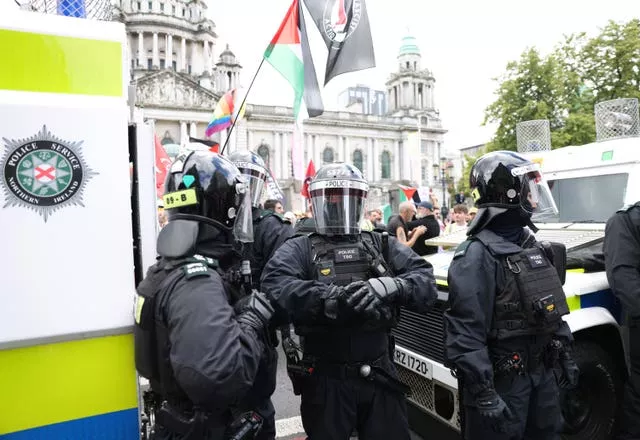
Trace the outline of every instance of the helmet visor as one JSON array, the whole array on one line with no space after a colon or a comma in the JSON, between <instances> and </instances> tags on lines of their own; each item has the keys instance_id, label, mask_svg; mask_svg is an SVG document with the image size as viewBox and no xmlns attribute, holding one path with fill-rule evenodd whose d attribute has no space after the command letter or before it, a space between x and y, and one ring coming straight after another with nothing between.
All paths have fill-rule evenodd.
<instances>
[{"instance_id":1,"label":"helmet visor","mask_svg":"<svg viewBox=\"0 0 640 440\"><path fill-rule=\"evenodd\" d=\"M255 207L259 206L267 176L267 170L257 164L246 162L234 162L234 163L242 174L248 179L250 188L251 198L251 205Z\"/></svg>"},{"instance_id":2,"label":"helmet visor","mask_svg":"<svg viewBox=\"0 0 640 440\"><path fill-rule=\"evenodd\" d=\"M558 215L558 210L548 185L539 171L533 171L525 174L522 179L522 184L520 198L522 209L526 212L532 214L532 220L537 221L544 221Z\"/></svg>"},{"instance_id":3,"label":"helmet visor","mask_svg":"<svg viewBox=\"0 0 640 440\"><path fill-rule=\"evenodd\" d=\"M312 182L310 192L317 232L326 235L350 235L359 233L364 211L364 205L368 191L368 186L365 182L338 180L326 180L324 181Z\"/></svg>"},{"instance_id":4,"label":"helmet visor","mask_svg":"<svg viewBox=\"0 0 640 440\"><path fill-rule=\"evenodd\" d=\"M235 214L235 219L233 229L234 237L238 242L245 243L249 243L253 242L253 229L251 197L251 192L247 181L244 180L236 184L236 191L240 199L240 203L237 211ZM244 175L242 179L246 179Z\"/></svg>"}]
</instances>

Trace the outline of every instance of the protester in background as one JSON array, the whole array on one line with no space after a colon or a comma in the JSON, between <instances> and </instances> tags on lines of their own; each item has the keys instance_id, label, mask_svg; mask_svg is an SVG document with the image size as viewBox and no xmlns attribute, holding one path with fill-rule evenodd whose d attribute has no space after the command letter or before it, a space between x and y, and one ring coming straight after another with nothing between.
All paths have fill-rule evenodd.
<instances>
[{"instance_id":1,"label":"protester in background","mask_svg":"<svg viewBox=\"0 0 640 440\"><path fill-rule=\"evenodd\" d=\"M284 208L282 204L279 200L275 199L269 199L264 202L264 207L263 205L264 210L270 210L278 214L283 215L285 211L284 212Z\"/></svg>"},{"instance_id":2,"label":"protester in background","mask_svg":"<svg viewBox=\"0 0 640 440\"><path fill-rule=\"evenodd\" d=\"M290 221L291 225L294 227L297 220L297 219L296 215L292 212L291 211L287 211L283 216Z\"/></svg>"},{"instance_id":3,"label":"protester in background","mask_svg":"<svg viewBox=\"0 0 640 440\"><path fill-rule=\"evenodd\" d=\"M475 207L473 207L469 209L469 212L467 216L467 223L470 224L473 220L475 217L477 213L477 208Z\"/></svg>"},{"instance_id":4,"label":"protester in background","mask_svg":"<svg viewBox=\"0 0 640 440\"><path fill-rule=\"evenodd\" d=\"M391 235L396 237L398 241L411 248L416 242L426 231L426 226L418 226L411 231L407 228L407 223L412 220L417 212L416 208L413 203L414 202L407 201L400 203L399 210L399 214L391 217L387 226L387 232Z\"/></svg>"},{"instance_id":5,"label":"protester in background","mask_svg":"<svg viewBox=\"0 0 640 440\"><path fill-rule=\"evenodd\" d=\"M466 230L467 226L467 221L468 207L463 204L458 204L453 207L453 211L452 218L453 222L448 225L445 229L445 234L449 234L454 233L460 231Z\"/></svg>"},{"instance_id":6,"label":"protester in background","mask_svg":"<svg viewBox=\"0 0 640 440\"><path fill-rule=\"evenodd\" d=\"M424 241L426 240L440 235L440 227L438 222L435 217L433 210L433 206L430 202L424 201L417 204L416 207L417 211L415 220L411 221L407 224L409 231L411 231L420 226L426 227L426 232L415 243L412 248L417 254L421 256L433 254L438 252L438 247L434 246L427 246Z\"/></svg>"}]
</instances>

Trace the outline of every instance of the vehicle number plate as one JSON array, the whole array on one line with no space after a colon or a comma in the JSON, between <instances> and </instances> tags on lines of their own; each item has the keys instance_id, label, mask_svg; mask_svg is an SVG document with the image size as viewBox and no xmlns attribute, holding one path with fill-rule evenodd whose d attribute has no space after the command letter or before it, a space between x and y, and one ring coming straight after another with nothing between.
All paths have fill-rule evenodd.
<instances>
[{"instance_id":1,"label":"vehicle number plate","mask_svg":"<svg viewBox=\"0 0 640 440\"><path fill-rule=\"evenodd\" d=\"M432 379L433 373L432 364L429 362L412 355L407 351L396 347L395 352L395 362L412 371L428 379Z\"/></svg>"}]
</instances>

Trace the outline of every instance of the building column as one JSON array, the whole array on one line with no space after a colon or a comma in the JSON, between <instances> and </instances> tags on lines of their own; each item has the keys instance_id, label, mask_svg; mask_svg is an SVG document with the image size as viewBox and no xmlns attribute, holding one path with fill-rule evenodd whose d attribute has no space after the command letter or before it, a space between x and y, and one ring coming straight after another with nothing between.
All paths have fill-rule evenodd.
<instances>
[{"instance_id":1,"label":"building column","mask_svg":"<svg viewBox=\"0 0 640 440\"><path fill-rule=\"evenodd\" d=\"M206 40L202 42L202 52L203 68L203 72L208 72L208 43Z\"/></svg>"},{"instance_id":2,"label":"building column","mask_svg":"<svg viewBox=\"0 0 640 440\"><path fill-rule=\"evenodd\" d=\"M197 131L196 122L191 122L190 125L189 135L192 137L197 137Z\"/></svg>"},{"instance_id":3,"label":"building column","mask_svg":"<svg viewBox=\"0 0 640 440\"><path fill-rule=\"evenodd\" d=\"M365 148L367 160L366 159L367 166L366 179L370 182L374 182L374 162L373 143L371 138L365 138Z\"/></svg>"},{"instance_id":4,"label":"building column","mask_svg":"<svg viewBox=\"0 0 640 440\"><path fill-rule=\"evenodd\" d=\"M279 135L275 130L272 134L273 155L274 161L273 159L274 168L276 169L272 169L275 178L281 178L281 165L282 163L280 155L282 154L281 148L279 146Z\"/></svg>"},{"instance_id":5,"label":"building column","mask_svg":"<svg viewBox=\"0 0 640 440\"><path fill-rule=\"evenodd\" d=\"M180 58L179 57L180 63L179 67L180 71L186 71L186 65L187 65L186 61L187 57L186 40L183 36L181 39Z\"/></svg>"},{"instance_id":6,"label":"building column","mask_svg":"<svg viewBox=\"0 0 640 440\"><path fill-rule=\"evenodd\" d=\"M413 146L409 146L410 138L407 138L405 141L403 138L402 159L401 157L402 165L402 177L406 179L411 179L411 165L409 156Z\"/></svg>"},{"instance_id":7,"label":"building column","mask_svg":"<svg viewBox=\"0 0 640 440\"><path fill-rule=\"evenodd\" d=\"M141 68L146 68L146 55L144 52L144 39L143 32L138 32L138 53L137 57L138 61L138 66Z\"/></svg>"},{"instance_id":8,"label":"building column","mask_svg":"<svg viewBox=\"0 0 640 440\"><path fill-rule=\"evenodd\" d=\"M197 45L195 40L194 40L192 41L191 42L191 73L192 75L196 75L200 73L197 68L196 66L197 60Z\"/></svg>"},{"instance_id":9,"label":"building column","mask_svg":"<svg viewBox=\"0 0 640 440\"><path fill-rule=\"evenodd\" d=\"M303 149L304 153L304 159L305 171L306 173L306 168L309 162L313 158L311 142L311 135L305 133L304 136L304 145Z\"/></svg>"},{"instance_id":10,"label":"building column","mask_svg":"<svg viewBox=\"0 0 640 440\"><path fill-rule=\"evenodd\" d=\"M165 67L169 69L172 69L173 56L173 47L172 36L173 35L169 34L166 36L165 53Z\"/></svg>"},{"instance_id":11,"label":"building column","mask_svg":"<svg viewBox=\"0 0 640 440\"><path fill-rule=\"evenodd\" d=\"M253 151L257 153L257 149L255 145L253 143L253 132L248 129L247 128L248 135L247 144L247 148L249 151Z\"/></svg>"},{"instance_id":12,"label":"building column","mask_svg":"<svg viewBox=\"0 0 640 440\"><path fill-rule=\"evenodd\" d=\"M317 170L321 165L322 167L322 160L320 148L319 149L317 135L312 135L312 141L314 156L314 165L316 169Z\"/></svg>"},{"instance_id":13,"label":"building column","mask_svg":"<svg viewBox=\"0 0 640 440\"><path fill-rule=\"evenodd\" d=\"M291 174L289 164L289 154L290 148L288 140L288 133L281 133L281 139L282 143L281 148L282 153L281 157L282 165L282 178L285 179L289 178Z\"/></svg>"},{"instance_id":14,"label":"building column","mask_svg":"<svg viewBox=\"0 0 640 440\"><path fill-rule=\"evenodd\" d=\"M394 176L393 176L395 180L400 180L400 158L399 143L396 139L396 141L394 141L394 153L393 157L394 163Z\"/></svg>"},{"instance_id":15,"label":"building column","mask_svg":"<svg viewBox=\"0 0 640 440\"><path fill-rule=\"evenodd\" d=\"M187 122L185 121L180 121L180 144L183 145L189 142L189 139L187 129Z\"/></svg>"},{"instance_id":16,"label":"building column","mask_svg":"<svg viewBox=\"0 0 640 440\"><path fill-rule=\"evenodd\" d=\"M158 33L153 33L153 48L152 57L153 55L152 62L152 67L156 67L155 68L159 67L159 59L158 38Z\"/></svg>"},{"instance_id":17,"label":"building column","mask_svg":"<svg viewBox=\"0 0 640 440\"><path fill-rule=\"evenodd\" d=\"M344 156L344 161L347 162L352 163L352 152L350 146L349 137L345 136L343 140Z\"/></svg>"},{"instance_id":18,"label":"building column","mask_svg":"<svg viewBox=\"0 0 640 440\"><path fill-rule=\"evenodd\" d=\"M380 159L379 142L375 138L371 140L372 144L373 160L373 172L372 177L373 181L377 181L381 179L381 163Z\"/></svg>"}]
</instances>

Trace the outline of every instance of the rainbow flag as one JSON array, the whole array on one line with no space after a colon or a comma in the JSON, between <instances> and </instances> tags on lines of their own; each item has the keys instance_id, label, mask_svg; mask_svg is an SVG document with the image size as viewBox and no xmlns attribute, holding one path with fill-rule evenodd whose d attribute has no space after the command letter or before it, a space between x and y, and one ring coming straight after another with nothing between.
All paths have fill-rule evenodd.
<instances>
[{"instance_id":1,"label":"rainbow flag","mask_svg":"<svg viewBox=\"0 0 640 440\"><path fill-rule=\"evenodd\" d=\"M233 124L236 120L244 115L245 107L243 104L241 108L240 107L243 97L237 88L234 88L223 95L218 102L212 120L208 125L205 132L205 136L210 136L227 128Z\"/></svg>"}]
</instances>

